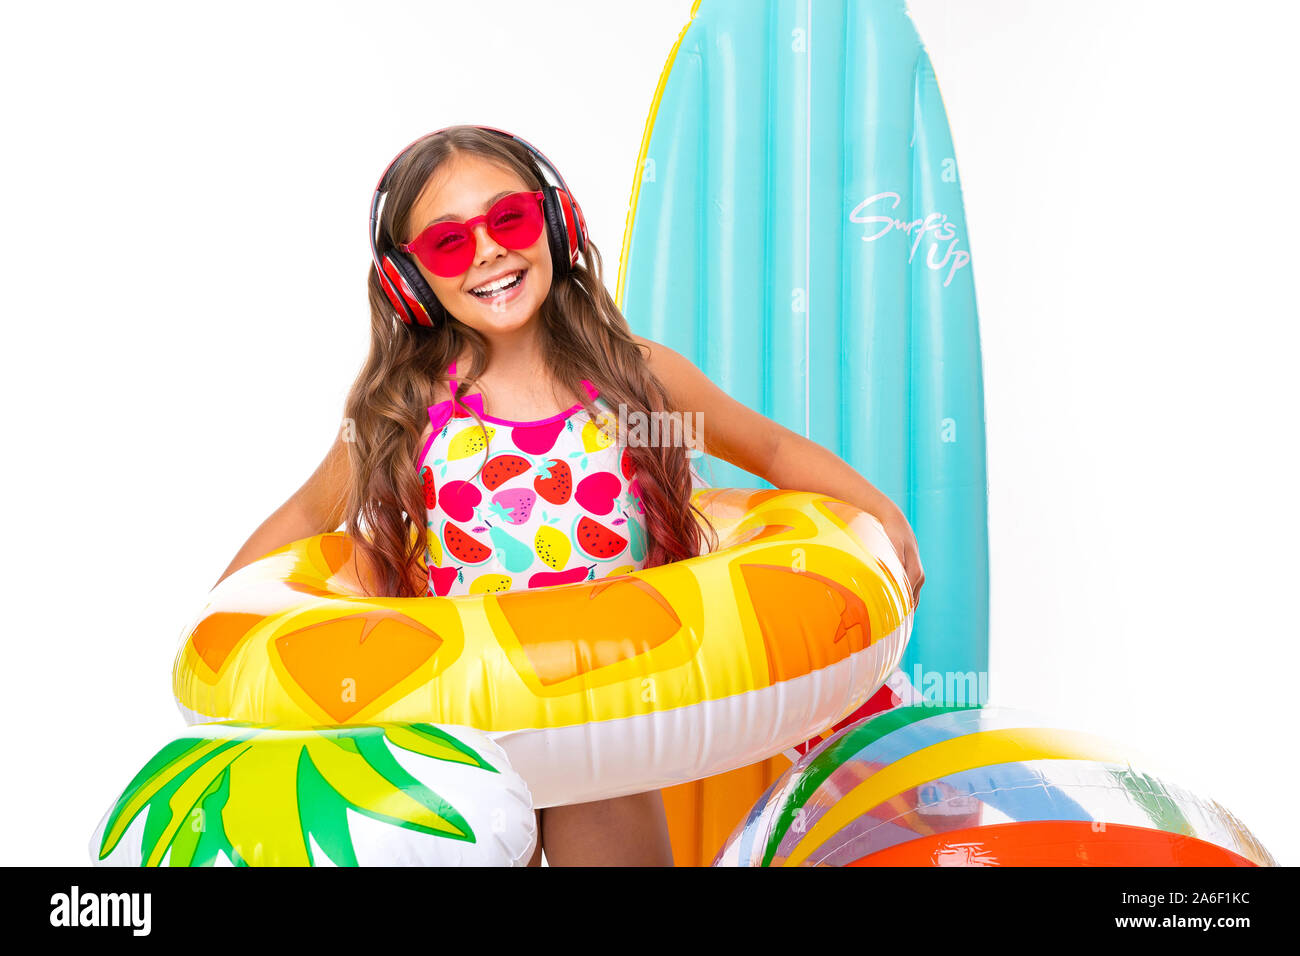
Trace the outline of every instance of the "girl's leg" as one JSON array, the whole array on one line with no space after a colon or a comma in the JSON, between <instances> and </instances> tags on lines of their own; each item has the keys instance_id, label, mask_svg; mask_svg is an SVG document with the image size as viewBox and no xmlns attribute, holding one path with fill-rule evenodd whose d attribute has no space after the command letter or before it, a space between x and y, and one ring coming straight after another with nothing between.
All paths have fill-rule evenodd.
<instances>
[{"instance_id":1,"label":"girl's leg","mask_svg":"<svg viewBox=\"0 0 1300 956\"><path fill-rule=\"evenodd\" d=\"M534 852L527 865L530 867L540 867L542 864L543 842L542 837L542 811L535 811L535 821L537 836L537 843Z\"/></svg>"},{"instance_id":2,"label":"girl's leg","mask_svg":"<svg viewBox=\"0 0 1300 956\"><path fill-rule=\"evenodd\" d=\"M541 811L544 846L548 866L673 866L673 859L665 813L659 789L648 792L588 803L547 808Z\"/></svg>"}]
</instances>

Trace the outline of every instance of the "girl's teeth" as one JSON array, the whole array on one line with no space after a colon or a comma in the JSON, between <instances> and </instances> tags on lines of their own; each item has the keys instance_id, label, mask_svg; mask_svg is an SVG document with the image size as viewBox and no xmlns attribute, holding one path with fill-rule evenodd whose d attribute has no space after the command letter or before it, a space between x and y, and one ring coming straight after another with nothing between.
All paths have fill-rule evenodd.
<instances>
[{"instance_id":1,"label":"girl's teeth","mask_svg":"<svg viewBox=\"0 0 1300 956\"><path fill-rule=\"evenodd\" d=\"M507 279L503 280L504 284L500 285L493 284L486 287L480 287L479 289L471 290L471 294L484 298L499 294L512 288L522 279L522 272L517 272Z\"/></svg>"}]
</instances>

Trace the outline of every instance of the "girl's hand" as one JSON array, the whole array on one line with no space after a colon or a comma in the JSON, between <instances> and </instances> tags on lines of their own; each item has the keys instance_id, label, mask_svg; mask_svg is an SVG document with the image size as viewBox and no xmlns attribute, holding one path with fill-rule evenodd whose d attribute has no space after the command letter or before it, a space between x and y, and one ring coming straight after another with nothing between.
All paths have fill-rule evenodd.
<instances>
[{"instance_id":1,"label":"girl's hand","mask_svg":"<svg viewBox=\"0 0 1300 956\"><path fill-rule=\"evenodd\" d=\"M913 591L912 595L914 609L917 604L921 587L926 578L920 561L918 545L912 529L901 510L891 502L887 502L877 510L881 513L876 514L902 562Z\"/></svg>"}]
</instances>

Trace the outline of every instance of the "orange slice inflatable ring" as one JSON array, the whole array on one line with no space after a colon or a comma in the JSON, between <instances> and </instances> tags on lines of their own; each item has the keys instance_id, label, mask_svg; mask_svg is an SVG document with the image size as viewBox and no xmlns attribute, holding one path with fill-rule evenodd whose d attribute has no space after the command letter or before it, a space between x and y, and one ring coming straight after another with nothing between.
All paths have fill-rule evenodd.
<instances>
[{"instance_id":1,"label":"orange slice inflatable ring","mask_svg":"<svg viewBox=\"0 0 1300 956\"><path fill-rule=\"evenodd\" d=\"M540 807L586 802L661 788L753 764L813 737L859 707L899 663L913 624L911 589L897 554L875 517L825 495L794 491L704 488L692 497L718 533L718 548L696 558L579 584L468 596L395 598L367 597L354 568L352 539L339 531L306 538L271 552L223 580L183 639L173 670L174 695L188 723L242 721L281 728L407 722L474 727L499 743Z\"/></svg>"}]
</instances>

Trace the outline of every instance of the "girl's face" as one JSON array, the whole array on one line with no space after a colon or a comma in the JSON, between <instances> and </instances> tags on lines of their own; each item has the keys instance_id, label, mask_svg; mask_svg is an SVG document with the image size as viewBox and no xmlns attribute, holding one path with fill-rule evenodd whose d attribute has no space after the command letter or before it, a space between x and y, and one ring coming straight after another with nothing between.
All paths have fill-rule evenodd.
<instances>
[{"instance_id":1,"label":"girl's face","mask_svg":"<svg viewBox=\"0 0 1300 956\"><path fill-rule=\"evenodd\" d=\"M475 256L466 274L456 277L437 276L411 256L441 304L456 318L489 337L519 330L536 316L549 291L552 279L552 266L546 230L542 230L536 242L526 249L514 250L498 245L481 222L474 228ZM412 208L403 242L409 242L437 219L449 216L462 222L486 213L502 195L529 189L514 172L475 156L461 154L448 161L432 176ZM504 294L486 300L470 291L516 271L522 273L519 285Z\"/></svg>"}]
</instances>

